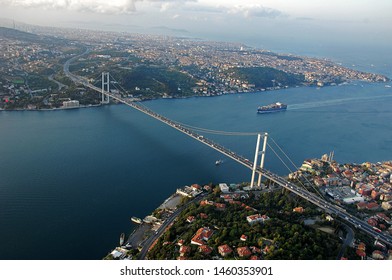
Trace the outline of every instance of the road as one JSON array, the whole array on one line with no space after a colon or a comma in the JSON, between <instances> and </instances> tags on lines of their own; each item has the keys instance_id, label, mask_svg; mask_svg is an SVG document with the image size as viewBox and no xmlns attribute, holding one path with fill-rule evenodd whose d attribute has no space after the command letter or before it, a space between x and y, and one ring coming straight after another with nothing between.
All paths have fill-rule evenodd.
<instances>
[{"instance_id":1,"label":"road","mask_svg":"<svg viewBox=\"0 0 392 280\"><path fill-rule=\"evenodd\" d=\"M164 233L167 228L178 216L182 211L192 203L196 203L202 200L207 194L208 193L204 193L193 199L182 206L173 212L173 214L167 219L165 221L157 231L156 233L152 235L144 242L143 247L140 253L139 258L140 260L144 260L147 254L149 249L154 242Z\"/></svg>"},{"instance_id":2,"label":"road","mask_svg":"<svg viewBox=\"0 0 392 280\"><path fill-rule=\"evenodd\" d=\"M344 240L341 248L338 254L337 259L338 260L340 260L343 256L345 252L347 247L352 245L354 238L354 232L352 228L346 224L344 223L342 223L346 231L346 236Z\"/></svg>"}]
</instances>

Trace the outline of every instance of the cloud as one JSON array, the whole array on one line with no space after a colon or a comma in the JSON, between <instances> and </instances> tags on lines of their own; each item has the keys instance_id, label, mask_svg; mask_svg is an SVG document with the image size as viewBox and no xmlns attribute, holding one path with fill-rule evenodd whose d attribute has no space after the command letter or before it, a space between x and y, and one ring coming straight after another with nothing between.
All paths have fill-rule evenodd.
<instances>
[{"instance_id":1,"label":"cloud","mask_svg":"<svg viewBox=\"0 0 392 280\"><path fill-rule=\"evenodd\" d=\"M314 18L306 17L297 17L296 20L307 21L311 21L316 20Z\"/></svg>"},{"instance_id":2,"label":"cloud","mask_svg":"<svg viewBox=\"0 0 392 280\"><path fill-rule=\"evenodd\" d=\"M257 5L252 5L246 6L238 5L227 9L228 14L242 14L244 17L249 18L256 17L271 18L275 18L283 15L284 14L280 11L275 9L262 6L263 5L255 4Z\"/></svg>"},{"instance_id":3,"label":"cloud","mask_svg":"<svg viewBox=\"0 0 392 280\"><path fill-rule=\"evenodd\" d=\"M164 10L173 3L179 3L194 2L198 0L0 0L0 5L28 8L37 8L59 10L81 11L86 12L90 12L104 14L127 14L137 12L136 3L140 2L157 4Z\"/></svg>"}]
</instances>

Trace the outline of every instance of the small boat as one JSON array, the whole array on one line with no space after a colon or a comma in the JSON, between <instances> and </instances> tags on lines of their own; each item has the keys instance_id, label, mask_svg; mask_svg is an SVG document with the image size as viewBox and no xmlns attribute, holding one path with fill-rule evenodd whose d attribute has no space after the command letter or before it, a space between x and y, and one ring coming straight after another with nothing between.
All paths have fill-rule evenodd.
<instances>
[{"instance_id":1,"label":"small boat","mask_svg":"<svg viewBox=\"0 0 392 280\"><path fill-rule=\"evenodd\" d=\"M120 238L120 246L122 246L125 240L125 233L121 233Z\"/></svg>"},{"instance_id":2,"label":"small boat","mask_svg":"<svg viewBox=\"0 0 392 280\"><path fill-rule=\"evenodd\" d=\"M140 218L136 217L131 217L131 221L135 223L140 224L142 223L142 220Z\"/></svg>"},{"instance_id":3,"label":"small boat","mask_svg":"<svg viewBox=\"0 0 392 280\"><path fill-rule=\"evenodd\" d=\"M215 163L215 165L219 165L224 161L222 160L217 160Z\"/></svg>"}]
</instances>

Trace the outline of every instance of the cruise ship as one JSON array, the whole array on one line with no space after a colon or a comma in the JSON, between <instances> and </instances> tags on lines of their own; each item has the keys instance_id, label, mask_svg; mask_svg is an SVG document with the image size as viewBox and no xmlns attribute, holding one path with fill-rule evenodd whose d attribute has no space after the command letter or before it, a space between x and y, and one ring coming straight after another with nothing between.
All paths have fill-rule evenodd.
<instances>
[{"instance_id":1,"label":"cruise ship","mask_svg":"<svg viewBox=\"0 0 392 280\"><path fill-rule=\"evenodd\" d=\"M276 103L264 106L262 106L258 107L257 112L258 113L260 114L265 113L275 112L284 111L287 109L287 105L279 102L276 102Z\"/></svg>"}]
</instances>

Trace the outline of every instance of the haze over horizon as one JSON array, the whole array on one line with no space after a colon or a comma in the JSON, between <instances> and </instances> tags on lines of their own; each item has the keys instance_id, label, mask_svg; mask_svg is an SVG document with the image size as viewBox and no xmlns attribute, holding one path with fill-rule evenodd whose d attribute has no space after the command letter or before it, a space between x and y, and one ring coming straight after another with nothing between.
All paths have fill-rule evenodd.
<instances>
[{"instance_id":1,"label":"haze over horizon","mask_svg":"<svg viewBox=\"0 0 392 280\"><path fill-rule=\"evenodd\" d=\"M381 44L391 44L392 39L388 35L392 30L392 18L390 14L392 7L392 1L386 0L350 0L346 1L332 0L327 2L319 0L310 1L306 0L289 1L281 0L250 0L244 1L234 0L230 1L216 0L114 0L110 1L100 0L0 0L1 7L0 18L6 18L31 24L47 26L80 28L119 31L154 33L224 39L252 42L255 38L274 39L281 37L297 38L307 40L311 38L322 41L335 40L349 40L358 42L364 38L380 41Z\"/></svg>"}]
</instances>

